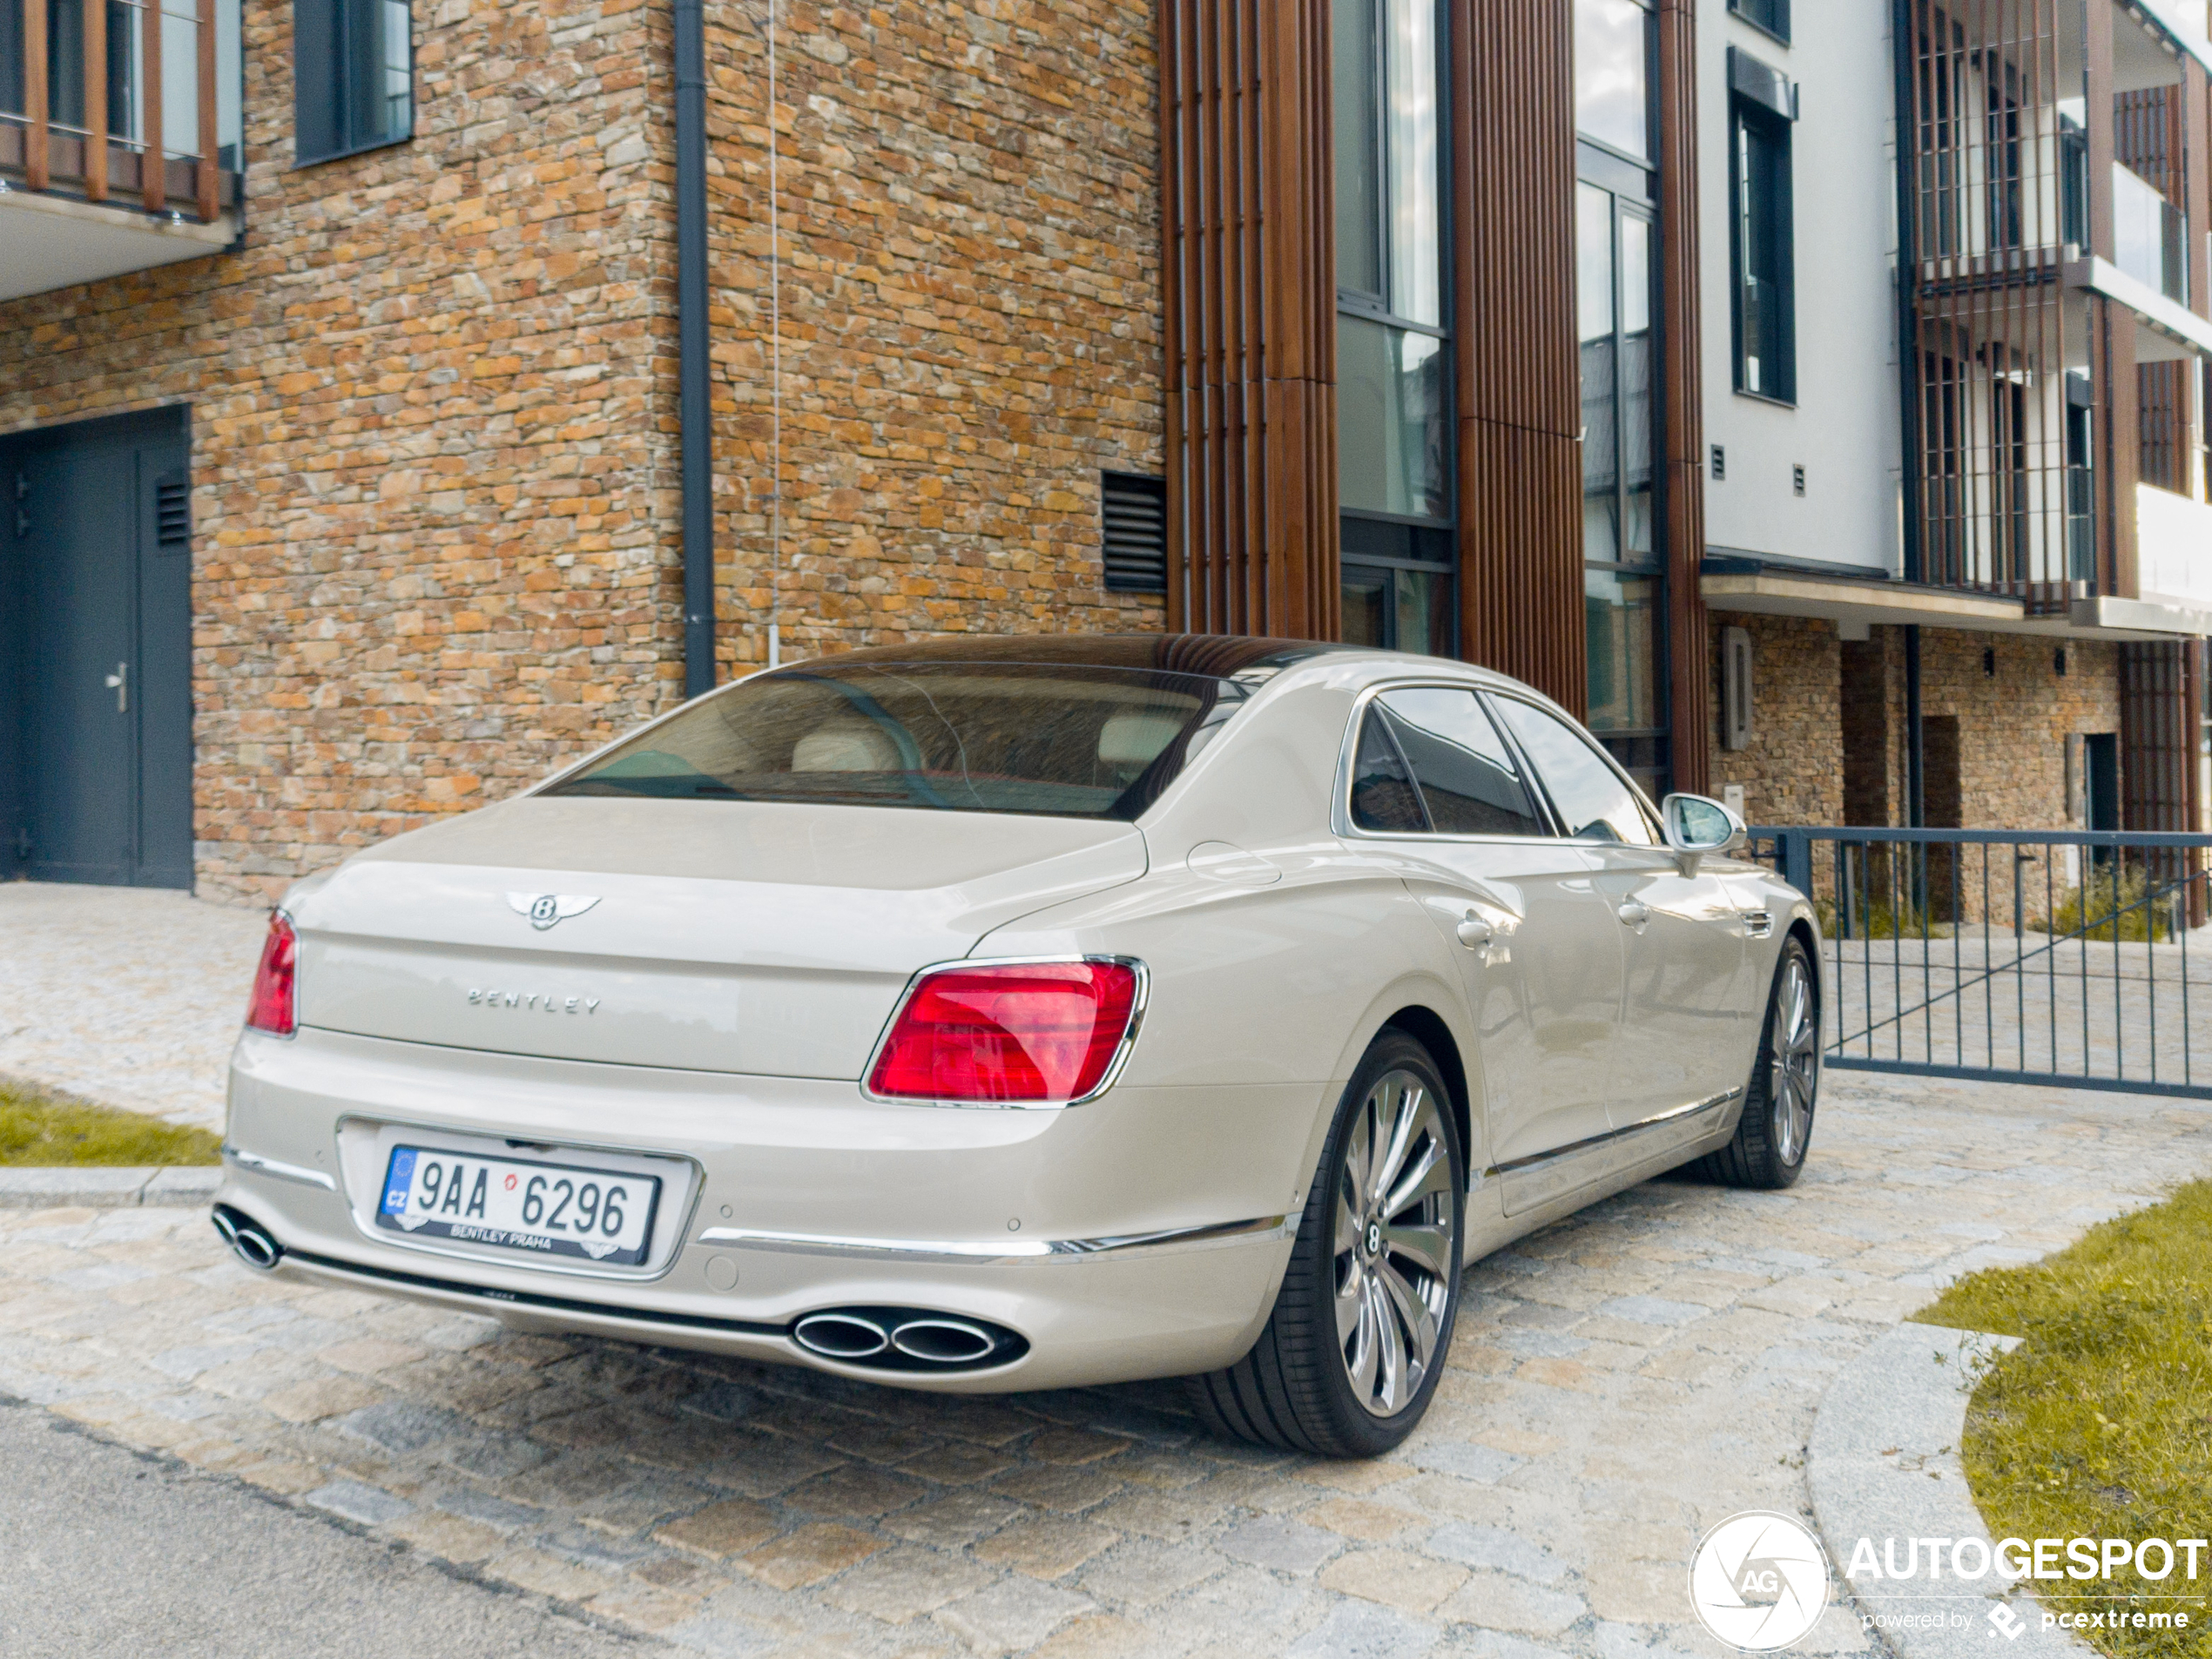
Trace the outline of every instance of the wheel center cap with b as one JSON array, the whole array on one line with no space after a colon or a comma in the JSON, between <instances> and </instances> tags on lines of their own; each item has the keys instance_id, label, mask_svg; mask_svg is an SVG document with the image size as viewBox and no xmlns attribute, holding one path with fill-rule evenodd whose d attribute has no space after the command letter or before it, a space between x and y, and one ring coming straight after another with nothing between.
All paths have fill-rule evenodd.
<instances>
[{"instance_id":1,"label":"wheel center cap with b","mask_svg":"<svg viewBox=\"0 0 2212 1659\"><path fill-rule=\"evenodd\" d=\"M1369 1256L1379 1256L1381 1249L1382 1238L1379 1223L1370 1220L1366 1233L1366 1247Z\"/></svg>"}]
</instances>

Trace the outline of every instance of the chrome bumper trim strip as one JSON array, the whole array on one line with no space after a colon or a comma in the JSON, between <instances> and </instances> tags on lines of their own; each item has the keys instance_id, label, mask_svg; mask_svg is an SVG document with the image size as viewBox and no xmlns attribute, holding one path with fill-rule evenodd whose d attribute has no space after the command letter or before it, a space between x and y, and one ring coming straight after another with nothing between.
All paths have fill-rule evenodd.
<instances>
[{"instance_id":1,"label":"chrome bumper trim strip","mask_svg":"<svg viewBox=\"0 0 2212 1659\"><path fill-rule=\"evenodd\" d=\"M1062 1260L1105 1255L1289 1236L1295 1229L1290 1217L1280 1215L1140 1234L1077 1239L971 1242L912 1241L792 1233L732 1227L711 1227L702 1231L695 1241L701 1245L730 1245L789 1253L840 1255L887 1260L981 1264Z\"/></svg>"},{"instance_id":2,"label":"chrome bumper trim strip","mask_svg":"<svg viewBox=\"0 0 2212 1659\"><path fill-rule=\"evenodd\" d=\"M221 1157L251 1172L336 1191L337 1184L334 1177L325 1172L293 1164L246 1151L226 1142L220 1148Z\"/></svg>"},{"instance_id":3,"label":"chrome bumper trim strip","mask_svg":"<svg viewBox=\"0 0 2212 1659\"><path fill-rule=\"evenodd\" d=\"M1494 1165L1483 1172L1483 1177L1521 1171L1655 1127L1724 1106L1745 1092L1740 1085L1697 1102L1671 1109L1632 1123L1557 1148Z\"/></svg>"}]
</instances>

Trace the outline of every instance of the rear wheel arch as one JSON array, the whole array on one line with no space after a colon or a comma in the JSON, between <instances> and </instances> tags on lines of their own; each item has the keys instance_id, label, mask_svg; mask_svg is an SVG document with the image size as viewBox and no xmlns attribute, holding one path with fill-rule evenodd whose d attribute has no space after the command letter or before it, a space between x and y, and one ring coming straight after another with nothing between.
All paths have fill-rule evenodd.
<instances>
[{"instance_id":1,"label":"rear wheel arch","mask_svg":"<svg viewBox=\"0 0 2212 1659\"><path fill-rule=\"evenodd\" d=\"M1450 1028L1439 1014L1426 1006L1417 1004L1403 1007L1383 1022L1382 1029L1399 1029L1420 1043L1429 1052L1450 1092L1452 1110L1464 1157L1472 1169L1477 1156L1473 1107L1467 1070Z\"/></svg>"}]
</instances>

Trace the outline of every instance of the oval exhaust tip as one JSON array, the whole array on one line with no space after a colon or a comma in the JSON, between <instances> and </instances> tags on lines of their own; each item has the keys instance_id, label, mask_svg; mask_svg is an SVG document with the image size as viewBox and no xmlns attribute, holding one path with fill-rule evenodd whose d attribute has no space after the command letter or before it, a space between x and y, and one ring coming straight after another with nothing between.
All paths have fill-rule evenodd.
<instances>
[{"instance_id":1,"label":"oval exhaust tip","mask_svg":"<svg viewBox=\"0 0 2212 1659\"><path fill-rule=\"evenodd\" d=\"M846 1360L864 1359L882 1352L891 1345L891 1339L880 1325L862 1316L839 1312L813 1313L799 1320L793 1328L792 1338L809 1351L826 1357Z\"/></svg>"},{"instance_id":2,"label":"oval exhaust tip","mask_svg":"<svg viewBox=\"0 0 2212 1659\"><path fill-rule=\"evenodd\" d=\"M266 1271L274 1266L283 1254L281 1245L256 1222L226 1208L219 1208L210 1213L212 1224L239 1259L256 1270Z\"/></svg>"},{"instance_id":3,"label":"oval exhaust tip","mask_svg":"<svg viewBox=\"0 0 2212 1659\"><path fill-rule=\"evenodd\" d=\"M927 1318L903 1321L893 1334L892 1343L901 1354L927 1363L949 1366L973 1363L989 1355L998 1344L990 1332L966 1321L948 1318Z\"/></svg>"}]
</instances>

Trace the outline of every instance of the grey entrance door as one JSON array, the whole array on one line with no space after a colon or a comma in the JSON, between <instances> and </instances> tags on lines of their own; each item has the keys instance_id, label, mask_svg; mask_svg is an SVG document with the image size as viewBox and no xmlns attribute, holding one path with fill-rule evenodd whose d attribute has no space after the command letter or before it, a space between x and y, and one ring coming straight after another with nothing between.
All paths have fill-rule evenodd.
<instances>
[{"instance_id":1,"label":"grey entrance door","mask_svg":"<svg viewBox=\"0 0 2212 1659\"><path fill-rule=\"evenodd\" d=\"M0 438L0 578L6 597L0 691L0 871L36 880L190 887L192 873L188 434L185 410L168 409Z\"/></svg>"}]
</instances>

